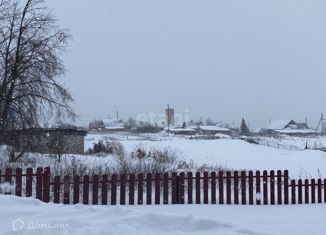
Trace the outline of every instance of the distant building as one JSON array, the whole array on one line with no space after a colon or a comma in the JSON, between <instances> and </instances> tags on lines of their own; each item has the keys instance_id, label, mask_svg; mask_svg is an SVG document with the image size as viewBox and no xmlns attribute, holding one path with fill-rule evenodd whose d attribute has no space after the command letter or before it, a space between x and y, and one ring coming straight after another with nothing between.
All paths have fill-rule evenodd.
<instances>
[{"instance_id":1,"label":"distant building","mask_svg":"<svg viewBox=\"0 0 326 235\"><path fill-rule=\"evenodd\" d=\"M309 128L307 124L308 123L298 123L293 120L274 120L267 128L267 134L273 135L274 134L284 134L294 136L304 136L315 135L316 131Z\"/></svg>"},{"instance_id":2,"label":"distant building","mask_svg":"<svg viewBox=\"0 0 326 235\"><path fill-rule=\"evenodd\" d=\"M125 129L124 124L122 120L118 120L107 118L109 119L105 119L101 120L103 121L104 128L105 130L114 131L121 131Z\"/></svg>"},{"instance_id":3,"label":"distant building","mask_svg":"<svg viewBox=\"0 0 326 235\"><path fill-rule=\"evenodd\" d=\"M223 127L215 126L200 126L199 129L199 133L204 135L208 135L210 136L218 134L231 135L231 129Z\"/></svg>"},{"instance_id":4,"label":"distant building","mask_svg":"<svg viewBox=\"0 0 326 235\"><path fill-rule=\"evenodd\" d=\"M175 125L175 110L171 108L169 108L165 110L166 116L166 122L168 126Z\"/></svg>"},{"instance_id":5,"label":"distant building","mask_svg":"<svg viewBox=\"0 0 326 235\"><path fill-rule=\"evenodd\" d=\"M2 140L3 143L14 147L17 151L24 152L31 152L47 154L84 154L84 137L86 136L87 132L83 130L74 129L52 128L33 128L31 129L11 130L6 133Z\"/></svg>"},{"instance_id":6,"label":"distant building","mask_svg":"<svg viewBox=\"0 0 326 235\"><path fill-rule=\"evenodd\" d=\"M195 135L199 132L197 130L190 128L171 128L170 131L170 133L177 135Z\"/></svg>"}]
</instances>

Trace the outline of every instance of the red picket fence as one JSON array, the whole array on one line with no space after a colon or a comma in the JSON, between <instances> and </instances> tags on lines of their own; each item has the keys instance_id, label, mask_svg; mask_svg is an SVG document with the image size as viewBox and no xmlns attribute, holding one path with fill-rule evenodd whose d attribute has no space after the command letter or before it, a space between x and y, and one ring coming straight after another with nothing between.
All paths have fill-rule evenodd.
<instances>
[{"instance_id":1,"label":"red picket fence","mask_svg":"<svg viewBox=\"0 0 326 235\"><path fill-rule=\"evenodd\" d=\"M301 180L289 179L289 171L262 171L256 171L226 172L182 173L164 173L131 175L101 175L85 176L81 177L77 175L70 177L51 176L50 168L38 168L34 173L32 168L28 168L24 174L20 168L14 170L9 168L5 170L5 174L0 174L0 181L2 185L0 193L13 194L19 196L34 197L44 202L50 202L68 204L75 204L80 203L98 205L123 205L180 204L227 204L258 205L326 203L326 179L312 179Z\"/></svg>"}]
</instances>

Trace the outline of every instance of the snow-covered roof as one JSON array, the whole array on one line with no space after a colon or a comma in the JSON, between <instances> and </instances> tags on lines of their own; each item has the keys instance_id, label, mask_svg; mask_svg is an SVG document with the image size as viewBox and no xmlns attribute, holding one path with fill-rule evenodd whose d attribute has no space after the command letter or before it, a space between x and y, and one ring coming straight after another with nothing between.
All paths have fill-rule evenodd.
<instances>
[{"instance_id":1,"label":"snow-covered roof","mask_svg":"<svg viewBox=\"0 0 326 235\"><path fill-rule=\"evenodd\" d=\"M274 120L276 121L272 121L272 122L268 127L267 129L274 130L281 130L285 128L291 121L292 120Z\"/></svg>"},{"instance_id":2,"label":"snow-covered roof","mask_svg":"<svg viewBox=\"0 0 326 235\"><path fill-rule=\"evenodd\" d=\"M200 129L206 131L230 131L230 129L222 127L216 126L200 126Z\"/></svg>"},{"instance_id":3,"label":"snow-covered roof","mask_svg":"<svg viewBox=\"0 0 326 235\"><path fill-rule=\"evenodd\" d=\"M124 126L122 125L108 125L110 126L105 126L105 129L110 130L119 130L124 129Z\"/></svg>"}]
</instances>

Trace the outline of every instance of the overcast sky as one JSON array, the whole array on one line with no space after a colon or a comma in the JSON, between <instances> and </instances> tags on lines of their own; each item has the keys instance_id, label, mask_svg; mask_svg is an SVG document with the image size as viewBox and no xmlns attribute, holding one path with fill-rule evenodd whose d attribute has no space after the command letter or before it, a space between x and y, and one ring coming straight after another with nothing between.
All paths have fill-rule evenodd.
<instances>
[{"instance_id":1,"label":"overcast sky","mask_svg":"<svg viewBox=\"0 0 326 235\"><path fill-rule=\"evenodd\" d=\"M210 117L215 119L238 124L243 116L249 121L252 127L268 125L268 119L294 119L301 122L308 116L311 126L315 126L320 113L325 111L326 71L326 0L275 0L271 1L253 0L160 0L127 0L46 0L60 21L60 27L70 29L74 39L71 43L65 60L68 71L64 83L71 89L75 99L74 107L80 116L81 123L85 124L92 119L113 116L118 109L122 119L148 113L152 110L160 115L169 102L181 115L188 109L190 118L194 119Z\"/></svg>"}]
</instances>

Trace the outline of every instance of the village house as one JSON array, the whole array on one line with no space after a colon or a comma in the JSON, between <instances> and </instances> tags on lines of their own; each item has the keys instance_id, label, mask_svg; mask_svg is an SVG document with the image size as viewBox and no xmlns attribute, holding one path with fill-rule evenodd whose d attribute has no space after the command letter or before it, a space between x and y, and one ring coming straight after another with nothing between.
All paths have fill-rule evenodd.
<instances>
[{"instance_id":1,"label":"village house","mask_svg":"<svg viewBox=\"0 0 326 235\"><path fill-rule=\"evenodd\" d=\"M204 125L199 127L199 133L203 135L207 135L210 136L218 134L231 135L231 129L217 126L210 126L206 125L205 127Z\"/></svg>"},{"instance_id":2,"label":"village house","mask_svg":"<svg viewBox=\"0 0 326 235\"><path fill-rule=\"evenodd\" d=\"M272 135L283 134L293 136L306 136L315 135L317 134L315 130L313 130L308 127L307 123L298 123L293 120L276 120L271 122L271 123L267 128L267 134Z\"/></svg>"}]
</instances>

